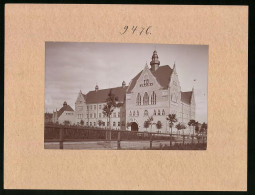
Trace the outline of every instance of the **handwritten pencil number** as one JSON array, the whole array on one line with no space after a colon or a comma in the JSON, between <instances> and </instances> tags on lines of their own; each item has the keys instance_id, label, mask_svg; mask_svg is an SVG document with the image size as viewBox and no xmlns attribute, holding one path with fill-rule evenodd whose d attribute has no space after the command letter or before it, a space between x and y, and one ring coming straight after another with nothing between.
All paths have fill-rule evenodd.
<instances>
[{"instance_id":1,"label":"handwritten pencil number","mask_svg":"<svg viewBox=\"0 0 255 195\"><path fill-rule=\"evenodd\" d=\"M151 34L150 30L152 26L145 27L133 26L129 28L129 26L124 26L124 30L121 32L120 33L121 35L126 34L129 32L132 34L136 34L141 35L146 34L144 35L149 35Z\"/></svg>"}]
</instances>

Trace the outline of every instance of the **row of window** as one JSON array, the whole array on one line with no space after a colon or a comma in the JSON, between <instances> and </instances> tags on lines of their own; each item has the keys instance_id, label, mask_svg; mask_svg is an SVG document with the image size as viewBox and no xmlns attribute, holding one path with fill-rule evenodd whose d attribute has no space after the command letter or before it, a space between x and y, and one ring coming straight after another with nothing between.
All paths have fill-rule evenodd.
<instances>
[{"instance_id":1,"label":"row of window","mask_svg":"<svg viewBox=\"0 0 255 195\"><path fill-rule=\"evenodd\" d=\"M93 122L88 123L87 121L86 124L87 126L106 126L106 124L105 122L103 122L99 125L100 124L96 125L98 124L95 122L91 123ZM113 126L115 127L116 125L120 126L120 122L116 123L117 122L113 122L112 125ZM108 126L109 124L109 122L107 122Z\"/></svg>"},{"instance_id":2,"label":"row of window","mask_svg":"<svg viewBox=\"0 0 255 195\"><path fill-rule=\"evenodd\" d=\"M95 111L97 109L97 105L89 105L91 106L87 106L87 110L90 110L88 109L92 110L94 108ZM103 108L103 105L99 105L98 108L101 109Z\"/></svg>"},{"instance_id":3,"label":"row of window","mask_svg":"<svg viewBox=\"0 0 255 195\"><path fill-rule=\"evenodd\" d=\"M151 99L146 91L144 94L143 97L143 105L149 105L150 102L151 105L155 105L156 103L156 94L153 90L152 96L151 94ZM138 105L142 105L142 97L140 93L137 94L136 104Z\"/></svg>"},{"instance_id":4,"label":"row of window","mask_svg":"<svg viewBox=\"0 0 255 195\"><path fill-rule=\"evenodd\" d=\"M66 113L66 115L73 115L73 113Z\"/></svg>"},{"instance_id":5,"label":"row of window","mask_svg":"<svg viewBox=\"0 0 255 195\"><path fill-rule=\"evenodd\" d=\"M90 113L91 114L87 114L87 118L97 118L97 114L95 112L94 114ZM111 117L116 118L116 117L120 118L120 112L116 113L117 112L114 112ZM101 118L106 118L106 115L102 114L104 113L99 113L98 117ZM83 118L83 114L78 114L78 119L82 119Z\"/></svg>"},{"instance_id":6,"label":"row of window","mask_svg":"<svg viewBox=\"0 0 255 195\"><path fill-rule=\"evenodd\" d=\"M156 110L154 110L153 115L165 115L165 112L163 108L162 113L160 109L158 109L158 113ZM139 116L139 111L138 110L136 111L131 112L133 111L131 111L129 112L129 116ZM145 110L144 112L144 116L149 116L149 114L148 110Z\"/></svg>"}]
</instances>

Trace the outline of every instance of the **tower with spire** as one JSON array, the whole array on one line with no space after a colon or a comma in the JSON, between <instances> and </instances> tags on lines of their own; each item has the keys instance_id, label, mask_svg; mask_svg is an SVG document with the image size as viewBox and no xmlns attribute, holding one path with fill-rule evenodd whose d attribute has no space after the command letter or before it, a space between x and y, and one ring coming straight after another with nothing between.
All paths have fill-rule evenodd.
<instances>
[{"instance_id":1,"label":"tower with spire","mask_svg":"<svg viewBox=\"0 0 255 195\"><path fill-rule=\"evenodd\" d=\"M153 71L155 71L159 68L160 62L158 59L158 55L156 50L154 50L152 57L152 61L150 63L152 72Z\"/></svg>"}]
</instances>

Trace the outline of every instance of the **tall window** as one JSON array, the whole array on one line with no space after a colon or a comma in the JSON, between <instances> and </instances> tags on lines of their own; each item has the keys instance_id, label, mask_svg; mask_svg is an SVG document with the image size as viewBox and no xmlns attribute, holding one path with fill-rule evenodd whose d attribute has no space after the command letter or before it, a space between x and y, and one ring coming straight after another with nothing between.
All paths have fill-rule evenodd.
<instances>
[{"instance_id":1,"label":"tall window","mask_svg":"<svg viewBox=\"0 0 255 195\"><path fill-rule=\"evenodd\" d=\"M116 122L113 122L113 126L116 126Z\"/></svg>"},{"instance_id":2,"label":"tall window","mask_svg":"<svg viewBox=\"0 0 255 195\"><path fill-rule=\"evenodd\" d=\"M149 97L147 92L145 92L143 99L143 105L148 105L149 103Z\"/></svg>"},{"instance_id":3,"label":"tall window","mask_svg":"<svg viewBox=\"0 0 255 195\"><path fill-rule=\"evenodd\" d=\"M139 116L139 111L137 109L137 116Z\"/></svg>"},{"instance_id":4,"label":"tall window","mask_svg":"<svg viewBox=\"0 0 255 195\"><path fill-rule=\"evenodd\" d=\"M137 95L137 97L136 104L139 105L141 105L141 96L139 92Z\"/></svg>"},{"instance_id":5,"label":"tall window","mask_svg":"<svg viewBox=\"0 0 255 195\"><path fill-rule=\"evenodd\" d=\"M158 115L161 115L161 113L159 109L158 111Z\"/></svg>"},{"instance_id":6,"label":"tall window","mask_svg":"<svg viewBox=\"0 0 255 195\"><path fill-rule=\"evenodd\" d=\"M153 90L153 92L151 96L151 104L156 104L156 94Z\"/></svg>"},{"instance_id":7,"label":"tall window","mask_svg":"<svg viewBox=\"0 0 255 195\"><path fill-rule=\"evenodd\" d=\"M156 115L156 110L154 110L154 115Z\"/></svg>"},{"instance_id":8,"label":"tall window","mask_svg":"<svg viewBox=\"0 0 255 195\"><path fill-rule=\"evenodd\" d=\"M148 75L145 75L144 78L144 86L148 86L149 84L149 82Z\"/></svg>"},{"instance_id":9,"label":"tall window","mask_svg":"<svg viewBox=\"0 0 255 195\"><path fill-rule=\"evenodd\" d=\"M144 112L144 116L148 116L148 111L146 109Z\"/></svg>"},{"instance_id":10,"label":"tall window","mask_svg":"<svg viewBox=\"0 0 255 195\"><path fill-rule=\"evenodd\" d=\"M94 113L94 118L96 118L96 113Z\"/></svg>"},{"instance_id":11,"label":"tall window","mask_svg":"<svg viewBox=\"0 0 255 195\"><path fill-rule=\"evenodd\" d=\"M163 108L162 115L165 115L165 112Z\"/></svg>"},{"instance_id":12,"label":"tall window","mask_svg":"<svg viewBox=\"0 0 255 195\"><path fill-rule=\"evenodd\" d=\"M130 110L129 116L132 116L132 112Z\"/></svg>"}]
</instances>

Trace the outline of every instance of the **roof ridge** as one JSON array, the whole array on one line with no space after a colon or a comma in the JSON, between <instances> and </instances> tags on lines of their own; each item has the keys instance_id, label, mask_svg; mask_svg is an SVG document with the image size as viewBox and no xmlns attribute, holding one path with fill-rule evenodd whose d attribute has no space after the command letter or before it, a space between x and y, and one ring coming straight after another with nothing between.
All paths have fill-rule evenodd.
<instances>
[{"instance_id":1,"label":"roof ridge","mask_svg":"<svg viewBox=\"0 0 255 195\"><path fill-rule=\"evenodd\" d=\"M117 87L107 88L102 89L98 89L97 93L99 91L112 89L121 88L127 88L127 86L123 87L121 86ZM88 94L90 92L95 92L95 90L92 90L87 93ZM85 93L85 95L86 95L86 94Z\"/></svg>"}]
</instances>

